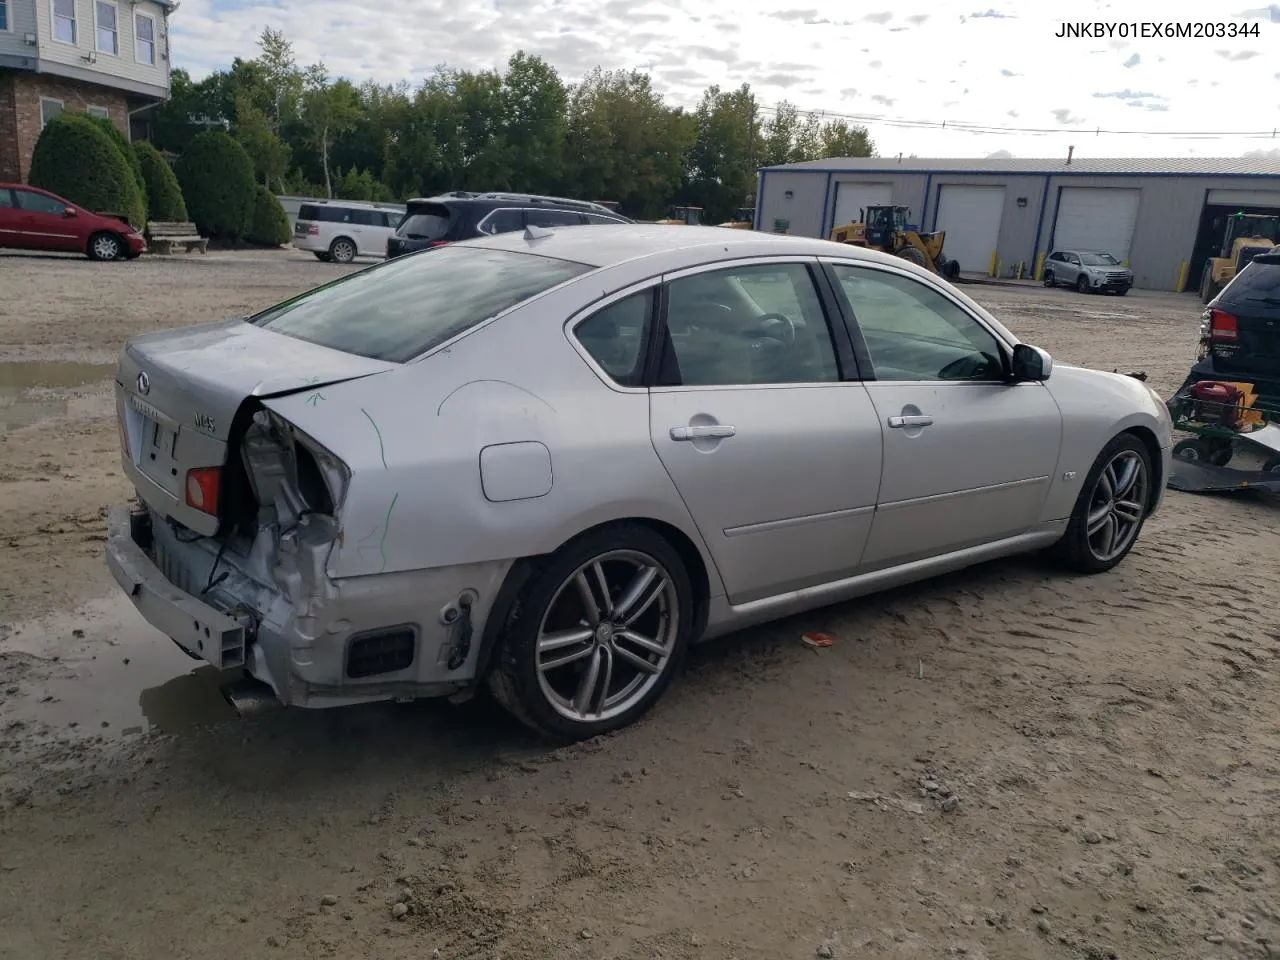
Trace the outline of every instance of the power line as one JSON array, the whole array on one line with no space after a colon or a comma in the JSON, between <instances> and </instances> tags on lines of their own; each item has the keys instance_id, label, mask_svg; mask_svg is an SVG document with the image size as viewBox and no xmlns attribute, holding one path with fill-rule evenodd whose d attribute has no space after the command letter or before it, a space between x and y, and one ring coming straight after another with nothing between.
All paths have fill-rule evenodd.
<instances>
[{"instance_id":1,"label":"power line","mask_svg":"<svg viewBox=\"0 0 1280 960\"><path fill-rule=\"evenodd\" d=\"M1096 127L1092 131L1083 126L1074 126L1068 129L1056 128L1021 127L985 124L950 119L939 121L860 114L851 114L822 109L812 110L795 106L795 110L801 116L816 115L822 119L844 120L863 125L876 124L895 128L949 130L966 133L990 135L1032 135L1036 136L1059 135L1114 135L1195 139L1206 139L1226 137L1250 139L1275 139L1280 133L1280 129L1247 131L1178 131L1120 130ZM782 105L761 105L760 110L777 114Z\"/></svg>"}]
</instances>

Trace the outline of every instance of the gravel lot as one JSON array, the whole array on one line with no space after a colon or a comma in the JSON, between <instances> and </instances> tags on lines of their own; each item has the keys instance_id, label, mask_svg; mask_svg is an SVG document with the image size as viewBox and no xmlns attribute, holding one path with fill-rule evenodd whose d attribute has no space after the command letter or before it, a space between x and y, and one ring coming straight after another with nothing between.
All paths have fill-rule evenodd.
<instances>
[{"instance_id":1,"label":"gravel lot","mask_svg":"<svg viewBox=\"0 0 1280 960\"><path fill-rule=\"evenodd\" d=\"M457 708L433 702L234 719L205 674L146 626L114 587L102 558L105 507L125 500L108 381L120 342L131 333L245 313L333 277L343 269L287 252L143 259L129 264L0 255L0 545L0 783L0 958L274 957L493 958L690 958L807 957L1128 958L1269 957L1280 950L1280 832L1274 828L1280 768L1280 621L1265 594L1280 578L1280 510L1274 502L1170 495L1127 563L1101 578L1066 578L1031 559L1006 562L766 627L700 649L663 703L641 724L598 742L549 751L484 701ZM1192 297L1136 293L1119 300L1037 288L967 287L1021 336L1065 362L1147 372L1167 395L1192 360L1200 304ZM797 639L810 628L833 633L836 647L814 652Z\"/></svg>"}]
</instances>

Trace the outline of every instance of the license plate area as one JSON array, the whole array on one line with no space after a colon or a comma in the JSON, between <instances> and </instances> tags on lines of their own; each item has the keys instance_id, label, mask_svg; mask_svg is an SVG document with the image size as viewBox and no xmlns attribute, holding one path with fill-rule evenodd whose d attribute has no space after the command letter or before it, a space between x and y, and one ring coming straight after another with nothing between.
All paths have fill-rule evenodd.
<instances>
[{"instance_id":1,"label":"license plate area","mask_svg":"<svg viewBox=\"0 0 1280 960\"><path fill-rule=\"evenodd\" d=\"M130 395L126 413L133 462L138 469L168 492L175 495L179 487L178 443L181 431L179 426L174 420L135 395Z\"/></svg>"}]
</instances>

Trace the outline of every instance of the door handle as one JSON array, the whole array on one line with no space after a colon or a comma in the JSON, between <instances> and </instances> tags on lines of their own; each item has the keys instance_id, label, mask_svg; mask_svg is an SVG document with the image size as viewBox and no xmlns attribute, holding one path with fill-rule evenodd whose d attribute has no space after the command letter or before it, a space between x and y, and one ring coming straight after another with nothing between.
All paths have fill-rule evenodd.
<instances>
[{"instance_id":1,"label":"door handle","mask_svg":"<svg viewBox=\"0 0 1280 960\"><path fill-rule=\"evenodd\" d=\"M673 441L689 441L701 439L726 438L734 436L736 432L735 426L727 425L701 425L697 426L679 426L670 428L670 436Z\"/></svg>"},{"instance_id":2,"label":"door handle","mask_svg":"<svg viewBox=\"0 0 1280 960\"><path fill-rule=\"evenodd\" d=\"M902 416L890 416L888 419L888 427L893 428L925 427L933 424L934 420L932 416L926 415L906 415Z\"/></svg>"}]
</instances>

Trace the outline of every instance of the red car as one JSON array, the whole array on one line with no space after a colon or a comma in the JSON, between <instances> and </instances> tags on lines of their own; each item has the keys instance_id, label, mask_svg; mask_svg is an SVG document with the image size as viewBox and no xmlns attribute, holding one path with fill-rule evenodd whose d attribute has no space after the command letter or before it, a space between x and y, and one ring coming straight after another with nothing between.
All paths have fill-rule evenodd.
<instances>
[{"instance_id":1,"label":"red car","mask_svg":"<svg viewBox=\"0 0 1280 960\"><path fill-rule=\"evenodd\" d=\"M120 218L93 213L47 191L20 184L0 183L0 248L82 253L96 260L134 259L146 250L146 243L139 231Z\"/></svg>"}]
</instances>

